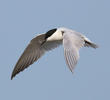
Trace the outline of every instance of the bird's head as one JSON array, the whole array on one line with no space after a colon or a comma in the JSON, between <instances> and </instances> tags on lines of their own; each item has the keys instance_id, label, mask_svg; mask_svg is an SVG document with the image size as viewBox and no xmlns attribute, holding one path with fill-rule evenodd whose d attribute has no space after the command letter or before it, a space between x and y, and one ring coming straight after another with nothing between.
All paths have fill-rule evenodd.
<instances>
[{"instance_id":1,"label":"bird's head","mask_svg":"<svg viewBox=\"0 0 110 100\"><path fill-rule=\"evenodd\" d=\"M57 28L50 30L45 34L46 36L47 41L51 41L62 40L63 38L64 30L62 29Z\"/></svg>"}]
</instances>

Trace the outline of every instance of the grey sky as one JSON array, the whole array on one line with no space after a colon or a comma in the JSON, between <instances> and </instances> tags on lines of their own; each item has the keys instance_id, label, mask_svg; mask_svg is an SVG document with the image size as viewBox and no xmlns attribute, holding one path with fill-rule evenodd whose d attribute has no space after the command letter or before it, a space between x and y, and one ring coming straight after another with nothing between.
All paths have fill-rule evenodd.
<instances>
[{"instance_id":1,"label":"grey sky","mask_svg":"<svg viewBox=\"0 0 110 100\"><path fill-rule=\"evenodd\" d=\"M44 0L4 0L0 0L0 57L1 62L0 63L1 67L0 68L0 100L20 100L18 99L25 100L30 100L30 99L34 100L38 99L39 100L76 100L110 100L110 66L109 62L110 62L109 56L110 46L109 47L110 39L110 1L108 0ZM62 46L48 53L35 63L27 69L22 72L18 75L11 81L10 79L12 71L18 59L25 48L31 39L38 34L45 32L52 28L59 27L61 26L73 29L82 33L92 40L98 44L100 48L95 50L91 48L82 48L80 51L80 59L75 69L75 72L72 76L72 74L67 67L65 63Z\"/></svg>"}]
</instances>

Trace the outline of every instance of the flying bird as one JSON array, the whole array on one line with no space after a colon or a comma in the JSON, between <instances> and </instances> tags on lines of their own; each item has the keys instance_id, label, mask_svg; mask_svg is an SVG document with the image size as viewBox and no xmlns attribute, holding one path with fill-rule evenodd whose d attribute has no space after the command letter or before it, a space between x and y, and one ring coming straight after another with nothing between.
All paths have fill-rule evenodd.
<instances>
[{"instance_id":1,"label":"flying bird","mask_svg":"<svg viewBox=\"0 0 110 100\"><path fill-rule=\"evenodd\" d=\"M17 75L15 74L17 74L22 71L26 68L28 67L36 61L43 55L48 51L53 49L63 44L65 60L67 65L72 73L73 71L74 67L75 69L75 65L76 65L79 58L79 49L82 47L89 47L96 48L98 47L95 43L91 42L88 38L80 33L70 29L61 27L62 28L58 28L52 29L50 30L45 33L38 35L30 41L30 42L19 59L14 68L11 76L11 79Z\"/></svg>"}]
</instances>

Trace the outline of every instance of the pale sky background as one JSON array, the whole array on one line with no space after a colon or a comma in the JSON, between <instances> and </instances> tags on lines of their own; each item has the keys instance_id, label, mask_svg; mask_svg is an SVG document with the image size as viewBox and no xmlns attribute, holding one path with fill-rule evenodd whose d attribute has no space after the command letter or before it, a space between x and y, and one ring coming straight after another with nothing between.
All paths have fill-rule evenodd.
<instances>
[{"instance_id":1,"label":"pale sky background","mask_svg":"<svg viewBox=\"0 0 110 100\"><path fill-rule=\"evenodd\" d=\"M110 41L110 0L0 0L0 100L110 100ZM18 75L12 80L10 80L11 74L14 67L18 59L31 39L40 33L46 32L51 29L57 27L63 27L61 26L73 29L80 32L84 34L89 38L101 47L97 49L87 48L82 48L80 51L80 59L76 67L73 76L67 67L65 63L62 46L48 53L35 63L23 72Z\"/></svg>"}]
</instances>

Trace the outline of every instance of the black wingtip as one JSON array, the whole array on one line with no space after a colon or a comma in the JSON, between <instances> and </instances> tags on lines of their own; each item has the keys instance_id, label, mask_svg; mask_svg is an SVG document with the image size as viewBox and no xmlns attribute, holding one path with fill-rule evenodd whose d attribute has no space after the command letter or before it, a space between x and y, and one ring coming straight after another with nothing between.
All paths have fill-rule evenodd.
<instances>
[{"instance_id":1,"label":"black wingtip","mask_svg":"<svg viewBox=\"0 0 110 100\"><path fill-rule=\"evenodd\" d=\"M13 78L14 77L11 77L11 81Z\"/></svg>"},{"instance_id":2,"label":"black wingtip","mask_svg":"<svg viewBox=\"0 0 110 100\"><path fill-rule=\"evenodd\" d=\"M11 80L16 76L12 74L11 76Z\"/></svg>"},{"instance_id":3,"label":"black wingtip","mask_svg":"<svg viewBox=\"0 0 110 100\"><path fill-rule=\"evenodd\" d=\"M11 80L15 77L17 73L16 74L14 69L11 75Z\"/></svg>"}]
</instances>

